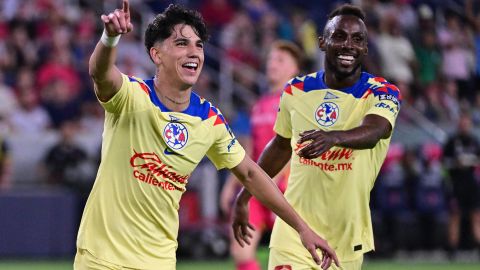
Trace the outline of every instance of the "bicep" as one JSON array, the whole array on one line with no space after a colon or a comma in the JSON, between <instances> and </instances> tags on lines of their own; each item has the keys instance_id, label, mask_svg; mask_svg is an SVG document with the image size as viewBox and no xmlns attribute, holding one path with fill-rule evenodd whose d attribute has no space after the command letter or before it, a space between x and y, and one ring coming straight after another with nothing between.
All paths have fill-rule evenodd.
<instances>
[{"instance_id":1,"label":"bicep","mask_svg":"<svg viewBox=\"0 0 480 270\"><path fill-rule=\"evenodd\" d=\"M392 126L390 122L385 118L379 115L373 114L369 114L367 115L366 115L363 121L361 126L369 128L379 139L384 139L388 138L391 134L392 130Z\"/></svg>"},{"instance_id":2,"label":"bicep","mask_svg":"<svg viewBox=\"0 0 480 270\"><path fill-rule=\"evenodd\" d=\"M290 143L290 139L281 136L277 134L267 145L260 156L258 164L271 178L278 174L283 167L287 164L291 157L292 149Z\"/></svg>"},{"instance_id":3,"label":"bicep","mask_svg":"<svg viewBox=\"0 0 480 270\"><path fill-rule=\"evenodd\" d=\"M93 76L92 77L94 84L94 89L96 94L100 101L105 102L109 101L120 89L122 85L123 81L122 75L120 71L114 66L108 70L105 77L100 79Z\"/></svg>"}]
</instances>

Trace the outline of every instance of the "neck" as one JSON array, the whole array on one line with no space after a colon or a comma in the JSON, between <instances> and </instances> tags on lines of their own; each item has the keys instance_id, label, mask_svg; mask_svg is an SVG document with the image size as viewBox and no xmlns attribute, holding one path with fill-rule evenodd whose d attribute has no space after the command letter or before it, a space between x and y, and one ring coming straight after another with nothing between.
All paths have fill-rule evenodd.
<instances>
[{"instance_id":1,"label":"neck","mask_svg":"<svg viewBox=\"0 0 480 270\"><path fill-rule=\"evenodd\" d=\"M155 91L157 95L160 100L166 107L172 111L181 112L188 108L190 101L191 87L185 90L180 89L173 87L165 86L160 83L158 77L154 77L154 83Z\"/></svg>"},{"instance_id":2,"label":"neck","mask_svg":"<svg viewBox=\"0 0 480 270\"><path fill-rule=\"evenodd\" d=\"M343 76L328 69L325 69L324 78L324 80L326 84L329 88L335 89L339 89L346 88L352 86L360 79L361 75L361 70L357 69L350 74Z\"/></svg>"}]
</instances>

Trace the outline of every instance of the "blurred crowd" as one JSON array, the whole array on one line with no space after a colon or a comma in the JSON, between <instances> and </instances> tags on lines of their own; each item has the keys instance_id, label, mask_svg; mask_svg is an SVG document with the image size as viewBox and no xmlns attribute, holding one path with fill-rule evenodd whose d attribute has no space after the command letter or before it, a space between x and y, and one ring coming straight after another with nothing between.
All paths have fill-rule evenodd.
<instances>
[{"instance_id":1,"label":"blurred crowd","mask_svg":"<svg viewBox=\"0 0 480 270\"><path fill-rule=\"evenodd\" d=\"M103 30L99 16L105 10L112 10L120 5L118 0L2 0L0 6L0 189L10 189L23 182L22 165L14 162L33 156L35 142L46 144L34 163L36 181L32 185L63 185L81 190L83 195L88 194L100 153L100 143L103 126L103 110L96 100L88 73L88 59ZM396 0L357 0L352 2L363 7L367 15L369 52L363 68L368 72L385 77L400 88L404 100L397 125L417 121L406 111L414 110L430 122L451 132L456 130L463 117L470 119L473 132L480 124L480 1ZM302 47L306 56L305 74L322 68L323 56L316 45L330 10L342 1L319 1L217 0L189 1L174 1L197 9L202 13L211 32L210 42L206 49L206 68L194 89L221 108L238 136L249 135L248 115L252 105L267 88L262 77L266 54L273 41L282 39L294 41ZM465 177L453 169L452 161L469 147L447 147L448 141L426 141L411 148L394 141L373 193L372 205L380 242L386 248L456 248L460 246L474 247L473 233L464 237L453 229L464 227L463 219L480 219L466 214L455 217L453 209L462 209L462 203L451 199L459 194L454 182ZM152 0L130 0L134 31L122 37L118 49L117 65L122 72L142 78L153 77L154 68L145 51L142 38L145 24L157 13L162 11L172 1ZM473 182L479 185L478 155L480 150L470 151L471 162L467 166L472 172ZM216 196L208 196L211 206L204 211L215 218ZM93 135L94 139L88 142L89 149L83 148L77 137ZM231 63L230 76L218 78L226 63ZM475 231L480 243L480 229L471 223L464 226ZM205 190L218 194L220 184ZM36 141L31 145L24 142L33 136ZM222 98L223 93L231 93L229 99ZM49 140L45 134L54 134L54 140ZM232 84L224 84L227 78Z\"/></svg>"}]
</instances>

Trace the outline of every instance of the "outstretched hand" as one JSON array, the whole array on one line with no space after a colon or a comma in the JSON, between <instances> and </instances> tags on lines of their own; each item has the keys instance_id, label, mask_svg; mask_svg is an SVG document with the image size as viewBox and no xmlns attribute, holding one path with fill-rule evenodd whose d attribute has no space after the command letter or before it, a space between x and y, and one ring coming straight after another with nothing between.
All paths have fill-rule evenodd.
<instances>
[{"instance_id":1,"label":"outstretched hand","mask_svg":"<svg viewBox=\"0 0 480 270\"><path fill-rule=\"evenodd\" d=\"M314 260L317 265L321 265L321 268L327 270L333 261L337 267L341 267L340 266L338 259L334 250L329 246L327 242L316 234L310 229L305 230L299 233L302 243L312 256ZM321 249L322 253L322 258L320 259L316 249Z\"/></svg>"},{"instance_id":2,"label":"outstretched hand","mask_svg":"<svg viewBox=\"0 0 480 270\"><path fill-rule=\"evenodd\" d=\"M130 20L130 15L129 4L128 0L123 0L122 9L116 9L112 12L107 15L103 14L102 13L101 18L104 24L104 27L106 31L108 36L115 36L127 33L133 30L133 26Z\"/></svg>"},{"instance_id":3,"label":"outstretched hand","mask_svg":"<svg viewBox=\"0 0 480 270\"><path fill-rule=\"evenodd\" d=\"M336 141L335 137L330 135L328 132L321 130L311 130L300 133L300 138L297 143L301 145L306 142L312 141L304 147L299 150L298 155L304 158L311 159L316 158L335 145Z\"/></svg>"},{"instance_id":4,"label":"outstretched hand","mask_svg":"<svg viewBox=\"0 0 480 270\"><path fill-rule=\"evenodd\" d=\"M251 245L250 239L251 240L253 236L251 232L256 230L253 225L249 223L249 214L248 203L239 203L237 199L233 206L232 215L232 227L235 240L237 241L242 248L246 245L244 244Z\"/></svg>"}]
</instances>

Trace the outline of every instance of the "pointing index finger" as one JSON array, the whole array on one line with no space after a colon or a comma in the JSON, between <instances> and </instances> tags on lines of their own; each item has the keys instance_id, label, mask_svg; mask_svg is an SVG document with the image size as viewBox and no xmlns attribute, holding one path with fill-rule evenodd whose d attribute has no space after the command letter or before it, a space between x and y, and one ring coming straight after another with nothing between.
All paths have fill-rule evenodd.
<instances>
[{"instance_id":1,"label":"pointing index finger","mask_svg":"<svg viewBox=\"0 0 480 270\"><path fill-rule=\"evenodd\" d=\"M123 0L122 9L125 13L129 13L129 4L128 0Z\"/></svg>"}]
</instances>

